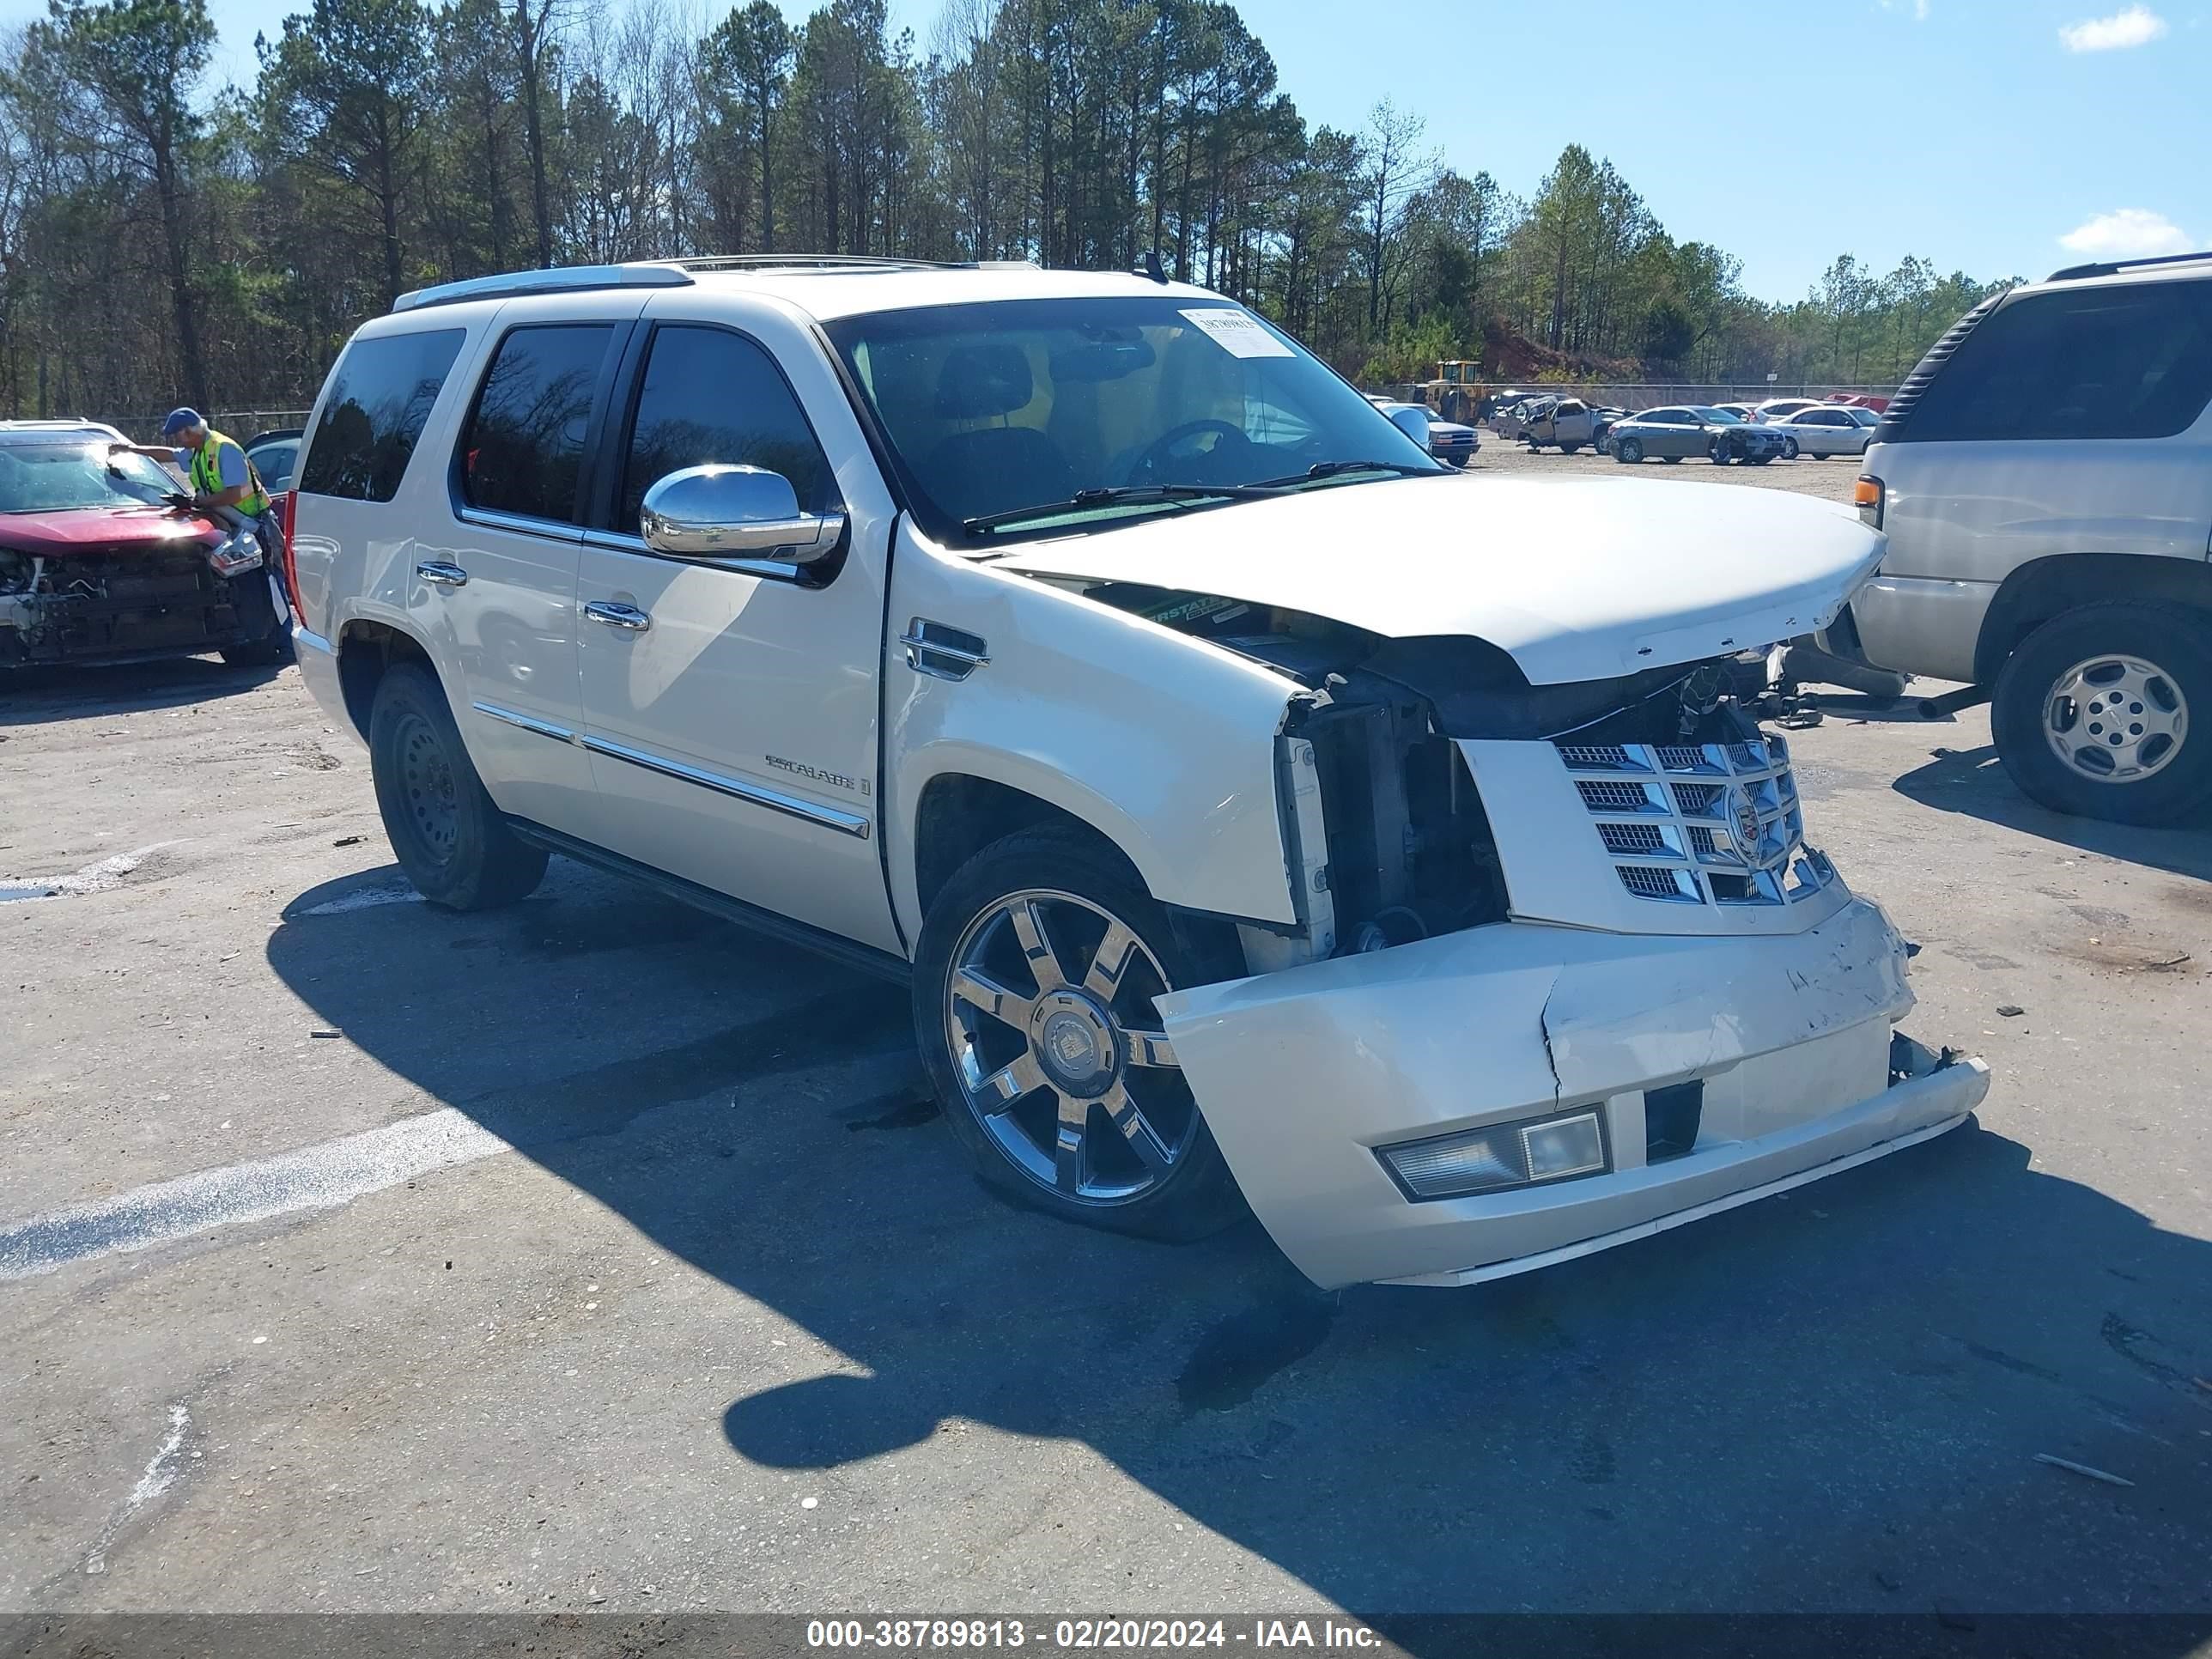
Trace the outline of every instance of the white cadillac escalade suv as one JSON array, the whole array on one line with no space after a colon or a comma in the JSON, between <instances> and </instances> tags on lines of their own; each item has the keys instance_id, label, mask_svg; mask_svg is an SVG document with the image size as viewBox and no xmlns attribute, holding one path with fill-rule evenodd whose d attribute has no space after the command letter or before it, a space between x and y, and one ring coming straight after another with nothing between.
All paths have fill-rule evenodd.
<instances>
[{"instance_id":1,"label":"white cadillac escalade suv","mask_svg":"<svg viewBox=\"0 0 2212 1659\"><path fill-rule=\"evenodd\" d=\"M1957 1126L1986 1091L1986 1071L1892 1033L1911 1004L1899 936L1807 841L1787 752L1724 696L1721 659L1823 627L1881 559L1882 538L1843 507L1721 486L1462 479L1285 335L1215 293L1139 276L831 259L721 259L538 272L418 292L349 342L311 420L287 562L302 672L325 710L364 738L392 848L427 898L461 909L520 899L556 851L911 982L920 1047L950 1121L988 1179L1060 1215L1157 1237L1194 1237L1249 1208L1316 1283L1476 1281L1601 1249L1863 1162Z\"/></svg>"}]
</instances>

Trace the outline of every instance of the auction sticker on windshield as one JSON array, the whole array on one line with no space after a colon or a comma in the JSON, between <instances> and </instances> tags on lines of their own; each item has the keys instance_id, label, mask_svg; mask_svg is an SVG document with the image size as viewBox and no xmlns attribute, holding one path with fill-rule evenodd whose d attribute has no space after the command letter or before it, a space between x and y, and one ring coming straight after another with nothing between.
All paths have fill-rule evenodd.
<instances>
[{"instance_id":1,"label":"auction sticker on windshield","mask_svg":"<svg viewBox=\"0 0 2212 1659\"><path fill-rule=\"evenodd\" d=\"M1261 325L1255 318L1243 312L1223 308L1183 309L1180 314L1236 356L1246 358L1294 356L1291 349Z\"/></svg>"}]
</instances>

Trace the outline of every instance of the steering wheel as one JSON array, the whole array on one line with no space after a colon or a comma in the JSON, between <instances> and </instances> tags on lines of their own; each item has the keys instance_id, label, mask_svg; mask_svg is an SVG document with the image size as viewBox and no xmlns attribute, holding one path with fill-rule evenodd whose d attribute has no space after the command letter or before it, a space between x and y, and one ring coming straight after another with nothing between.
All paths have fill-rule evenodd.
<instances>
[{"instance_id":1,"label":"steering wheel","mask_svg":"<svg viewBox=\"0 0 2212 1659\"><path fill-rule=\"evenodd\" d=\"M1200 418L1183 422L1158 437L1145 448L1130 468L1128 477L1130 483L1156 482L1159 467L1177 447L1192 439L1212 432L1220 440L1206 454L1218 456L1231 441L1244 448L1251 447L1251 441L1242 428L1223 419Z\"/></svg>"}]
</instances>

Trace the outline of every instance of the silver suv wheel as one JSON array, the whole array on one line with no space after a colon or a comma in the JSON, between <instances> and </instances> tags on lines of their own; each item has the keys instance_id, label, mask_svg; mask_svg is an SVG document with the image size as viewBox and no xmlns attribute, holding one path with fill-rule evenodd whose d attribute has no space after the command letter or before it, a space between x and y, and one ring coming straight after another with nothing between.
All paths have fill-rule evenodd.
<instances>
[{"instance_id":1,"label":"silver suv wheel","mask_svg":"<svg viewBox=\"0 0 2212 1659\"><path fill-rule=\"evenodd\" d=\"M2179 755L2186 735L2188 706L2173 678L2154 663L2134 655L2102 655L2079 661L2056 678L2046 696L2044 712L2045 736L2059 759L2073 771L2102 784L2140 781L2160 772Z\"/></svg>"},{"instance_id":2,"label":"silver suv wheel","mask_svg":"<svg viewBox=\"0 0 2212 1659\"><path fill-rule=\"evenodd\" d=\"M1153 1007L1153 999L1172 988L1158 959L1133 929L1099 903L1064 890L1025 888L998 899L973 919L955 947L944 997L945 1032L964 1105L1006 1159L1037 1184L1079 1205L1118 1206L1142 1198L1165 1180L1190 1152L1201 1121Z\"/></svg>"}]
</instances>

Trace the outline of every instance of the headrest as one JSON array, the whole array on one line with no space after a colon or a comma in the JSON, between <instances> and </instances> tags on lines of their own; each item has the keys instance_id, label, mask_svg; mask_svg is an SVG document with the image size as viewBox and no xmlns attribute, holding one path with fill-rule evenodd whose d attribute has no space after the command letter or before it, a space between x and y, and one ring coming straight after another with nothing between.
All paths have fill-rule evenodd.
<instances>
[{"instance_id":1,"label":"headrest","mask_svg":"<svg viewBox=\"0 0 2212 1659\"><path fill-rule=\"evenodd\" d=\"M963 419L1008 415L1028 405L1033 396L1033 378L1026 355L1018 347L1003 343L959 345L948 356L939 373L935 411L941 417Z\"/></svg>"}]
</instances>

